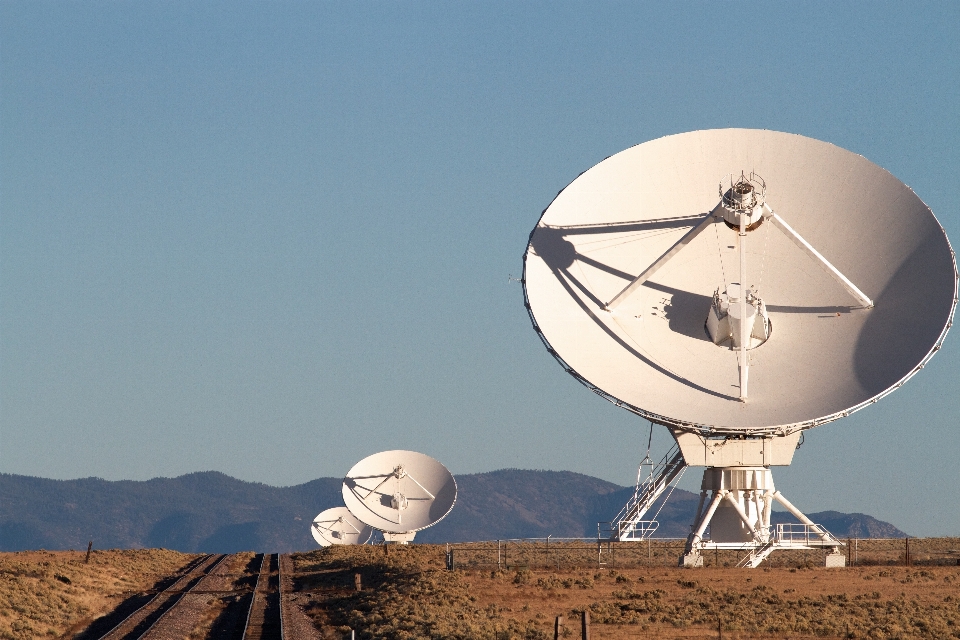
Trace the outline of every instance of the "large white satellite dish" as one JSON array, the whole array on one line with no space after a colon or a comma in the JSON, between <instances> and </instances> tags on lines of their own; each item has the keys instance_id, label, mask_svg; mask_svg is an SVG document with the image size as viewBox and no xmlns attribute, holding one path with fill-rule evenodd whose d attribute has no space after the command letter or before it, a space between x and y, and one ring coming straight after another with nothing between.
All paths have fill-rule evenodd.
<instances>
[{"instance_id":1,"label":"large white satellite dish","mask_svg":"<svg viewBox=\"0 0 960 640\"><path fill-rule=\"evenodd\" d=\"M392 450L371 455L354 465L343 480L342 493L345 505L359 520L382 532L387 542L408 542L413 539L415 532L434 525L449 513L456 501L457 487L453 475L438 461L426 455L412 451Z\"/></svg>"},{"instance_id":2,"label":"large white satellite dish","mask_svg":"<svg viewBox=\"0 0 960 640\"><path fill-rule=\"evenodd\" d=\"M372 535L373 529L358 519L345 507L335 507L326 510L317 515L314 519L311 526L311 532L315 541L321 546L366 544Z\"/></svg>"},{"instance_id":3,"label":"large white satellite dish","mask_svg":"<svg viewBox=\"0 0 960 640\"><path fill-rule=\"evenodd\" d=\"M915 193L885 170L851 151L798 135L758 130L711 130L670 136L629 148L592 167L559 193L534 228L525 257L524 285L532 319L551 351L586 384L618 404L660 424L720 433L788 432L829 422L864 407L899 386L922 366L942 342L955 306L956 274L953 253L941 225ZM766 190L745 235L745 283L764 303L773 327L772 338L749 352L746 367L739 367L740 350L715 345L705 329L712 301L741 280L739 229L732 229L717 190L722 175L762 176Z\"/></svg>"},{"instance_id":4,"label":"large white satellite dish","mask_svg":"<svg viewBox=\"0 0 960 640\"><path fill-rule=\"evenodd\" d=\"M775 494L768 466L789 463L801 431L847 416L900 387L938 351L950 326L957 301L957 272L954 253L937 218L909 187L863 157L830 144L797 135L763 130L732 129L689 132L644 143L612 156L580 175L554 198L532 232L524 259L524 298L536 332L566 370L599 395L672 431L682 453L666 458L648 490L657 494L689 464L742 471L760 469L743 482L705 474L703 490L715 492L698 522L729 506L736 529L753 521L752 540L769 539L769 505ZM627 505L612 536L621 538L643 512L644 490L639 483L633 506ZM738 507L713 500L730 490L737 495ZM714 542L723 528L714 523Z\"/></svg>"}]
</instances>

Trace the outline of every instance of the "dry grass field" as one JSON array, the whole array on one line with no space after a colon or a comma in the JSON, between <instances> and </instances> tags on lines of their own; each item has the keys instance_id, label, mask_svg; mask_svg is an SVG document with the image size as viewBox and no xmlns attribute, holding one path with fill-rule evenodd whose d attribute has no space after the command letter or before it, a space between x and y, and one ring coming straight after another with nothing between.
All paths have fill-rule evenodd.
<instances>
[{"instance_id":1,"label":"dry grass field","mask_svg":"<svg viewBox=\"0 0 960 640\"><path fill-rule=\"evenodd\" d=\"M388 555L382 547L341 547L294 555L298 600L328 638L347 638L352 627L362 639L401 639L438 638L490 640L552 638L555 616L563 616L567 622L564 637L579 638L579 613L589 608L594 640L638 638L718 638L718 614L724 638L960 638L960 566L941 564L895 566L896 554L883 564L829 570L800 562L797 566L773 566L750 570L714 566L701 569L681 569L667 566L595 567L516 567L506 570L466 566L451 572L445 569L444 547L425 545L391 548ZM363 591L354 590L354 573L361 573ZM957 545L957 539L943 543Z\"/></svg>"},{"instance_id":2,"label":"dry grass field","mask_svg":"<svg viewBox=\"0 0 960 640\"><path fill-rule=\"evenodd\" d=\"M173 551L152 549L148 550L126 550L92 551L89 564L84 564L85 552L68 551L54 552L39 551L0 553L0 640L27 640L39 638L58 638L89 623L92 619L113 609L128 595L151 588L157 580L174 573L195 557Z\"/></svg>"},{"instance_id":3,"label":"dry grass field","mask_svg":"<svg viewBox=\"0 0 960 640\"><path fill-rule=\"evenodd\" d=\"M351 628L363 639L539 640L552 638L555 616L565 617L564 638L579 638L579 618L584 609L590 612L593 640L640 638L718 638L718 615L723 639L788 638L960 638L960 569L954 556L960 547L959 539L911 540L914 566L903 566L903 542L860 541L861 566L828 570L819 566L817 554L781 555L779 561L755 570L734 569L735 556L709 558L704 569L676 569L675 542L648 548L636 545L602 556L607 565L597 566L596 546L516 544L501 549L501 569L496 568L496 549L469 553L461 546L455 571L445 569L445 547L433 545L337 547L292 556L294 592L288 600L303 608L326 638L347 639ZM94 551L89 564L84 564L82 552L28 552L0 554L0 639L68 637L130 596L151 589L157 581L178 571L196 557L166 550L131 551ZM222 613L223 606L212 608L190 636L192 640L217 636L212 620ZM243 573L248 555L234 557L230 575ZM355 590L356 573L361 575L362 591Z\"/></svg>"}]
</instances>

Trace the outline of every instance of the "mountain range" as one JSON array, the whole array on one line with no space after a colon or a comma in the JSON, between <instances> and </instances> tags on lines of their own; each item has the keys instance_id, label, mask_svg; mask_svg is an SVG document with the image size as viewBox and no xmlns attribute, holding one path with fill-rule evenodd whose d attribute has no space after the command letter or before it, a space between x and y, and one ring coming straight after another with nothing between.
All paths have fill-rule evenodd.
<instances>
[{"instance_id":1,"label":"mountain range","mask_svg":"<svg viewBox=\"0 0 960 640\"><path fill-rule=\"evenodd\" d=\"M188 552L232 552L244 550L291 552L316 548L308 527L314 516L326 508L342 505L340 478L320 478L297 486L280 487L238 480L218 472L198 472L174 478L157 478L146 481L109 481L97 478L58 480L0 473L0 551L36 549L84 549L91 539L96 548L136 548L159 547ZM539 537L597 537L597 522L611 520L635 490L574 472L507 469L457 477L459 495L453 510L440 523L417 534L416 541L434 543ZM867 515L827 511L807 514L838 537L906 537L897 527ZM651 511L661 523L655 537L686 537L696 509L699 495L677 488L665 503L661 500ZM789 515L775 511L773 523L793 521Z\"/></svg>"}]
</instances>

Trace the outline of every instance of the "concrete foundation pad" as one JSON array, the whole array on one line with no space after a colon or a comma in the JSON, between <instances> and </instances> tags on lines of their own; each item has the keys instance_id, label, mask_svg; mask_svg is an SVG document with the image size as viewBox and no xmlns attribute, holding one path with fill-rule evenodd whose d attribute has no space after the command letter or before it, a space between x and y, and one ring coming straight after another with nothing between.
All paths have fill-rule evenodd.
<instances>
[{"instance_id":1,"label":"concrete foundation pad","mask_svg":"<svg viewBox=\"0 0 960 640\"><path fill-rule=\"evenodd\" d=\"M825 556L825 568L844 568L846 565L846 556L842 553L830 553Z\"/></svg>"},{"instance_id":2,"label":"concrete foundation pad","mask_svg":"<svg viewBox=\"0 0 960 640\"><path fill-rule=\"evenodd\" d=\"M698 553L691 553L680 556L678 566L686 568L696 568L703 567L704 561L702 555Z\"/></svg>"}]
</instances>

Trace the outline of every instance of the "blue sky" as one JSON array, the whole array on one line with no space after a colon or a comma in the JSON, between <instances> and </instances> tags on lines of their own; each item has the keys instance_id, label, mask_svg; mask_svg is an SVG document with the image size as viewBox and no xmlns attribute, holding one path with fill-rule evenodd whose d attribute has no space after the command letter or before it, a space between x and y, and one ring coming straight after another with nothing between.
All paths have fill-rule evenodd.
<instances>
[{"instance_id":1,"label":"blue sky","mask_svg":"<svg viewBox=\"0 0 960 640\"><path fill-rule=\"evenodd\" d=\"M435 455L458 474L510 467L574 470L628 485L645 448L647 424L595 396L563 372L543 348L526 319L518 277L528 233L556 192L584 170L626 147L668 134L715 127L770 128L822 139L862 154L912 186L938 216L955 244L960 240L960 3L180 3L166 2L58 3L0 3L0 471L56 478L146 479L214 468L240 478L284 485L344 473L357 459L380 449L409 448ZM950 335L942 352L900 391L853 417L809 432L791 467L774 471L779 486L801 509L869 512L915 535L960 535L960 511L953 491L960 476L960 338ZM658 427L654 453L664 453L668 436ZM690 469L682 486L697 487L700 471Z\"/></svg>"}]
</instances>

